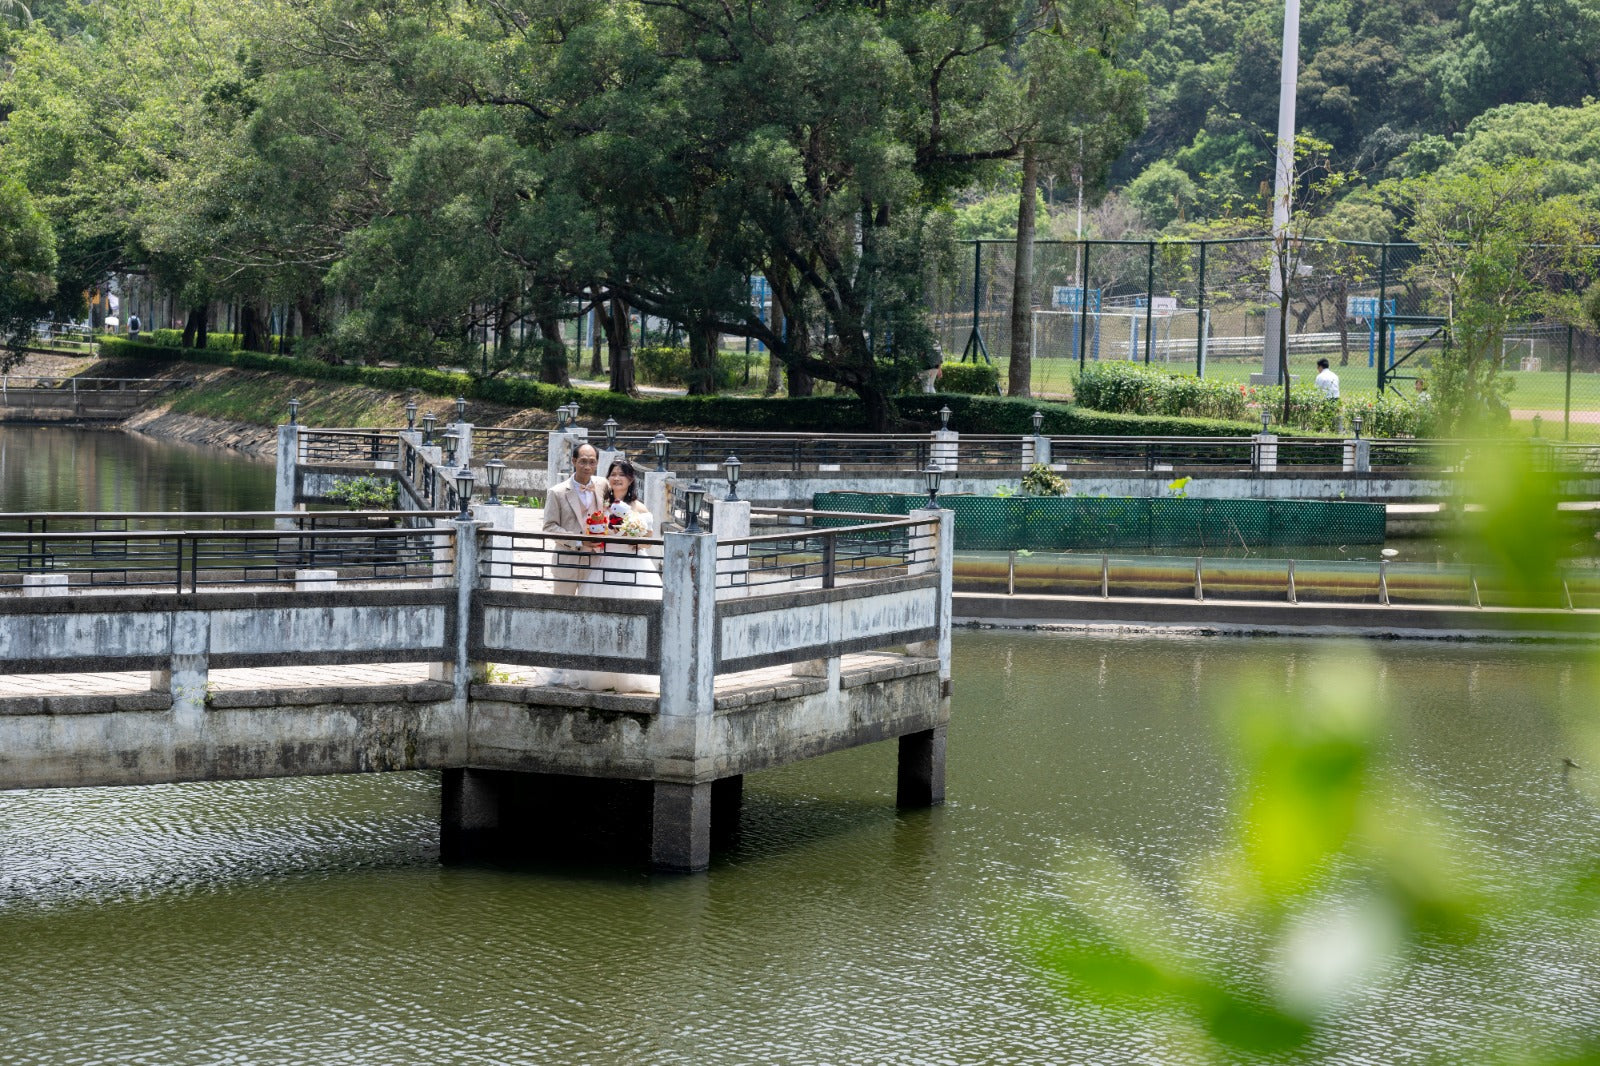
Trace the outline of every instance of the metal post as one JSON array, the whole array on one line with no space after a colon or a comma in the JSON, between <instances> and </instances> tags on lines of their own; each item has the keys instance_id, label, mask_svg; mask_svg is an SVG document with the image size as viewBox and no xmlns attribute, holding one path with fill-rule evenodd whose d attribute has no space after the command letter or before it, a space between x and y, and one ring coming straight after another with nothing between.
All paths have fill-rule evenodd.
<instances>
[{"instance_id":1,"label":"metal post","mask_svg":"<svg viewBox=\"0 0 1600 1066\"><path fill-rule=\"evenodd\" d=\"M1008 554L1008 584L1007 595L1014 595L1015 587L1016 550L1011 550Z\"/></svg>"},{"instance_id":2,"label":"metal post","mask_svg":"<svg viewBox=\"0 0 1600 1066\"><path fill-rule=\"evenodd\" d=\"M1564 414L1564 427L1563 440L1570 440L1571 393L1572 389L1574 326L1568 325L1567 332Z\"/></svg>"},{"instance_id":3,"label":"metal post","mask_svg":"<svg viewBox=\"0 0 1600 1066\"><path fill-rule=\"evenodd\" d=\"M1298 604L1295 577L1295 565L1293 559L1287 560L1287 580L1288 602L1294 604Z\"/></svg>"},{"instance_id":4,"label":"metal post","mask_svg":"<svg viewBox=\"0 0 1600 1066\"><path fill-rule=\"evenodd\" d=\"M1475 571L1469 570L1471 605L1472 607L1481 609L1482 605L1481 597Z\"/></svg>"},{"instance_id":5,"label":"metal post","mask_svg":"<svg viewBox=\"0 0 1600 1066\"><path fill-rule=\"evenodd\" d=\"M1079 287L1080 293L1080 301L1079 346L1080 372L1086 368L1088 297L1088 287L1090 242L1084 241L1081 245L1081 254L1083 269Z\"/></svg>"},{"instance_id":6,"label":"metal post","mask_svg":"<svg viewBox=\"0 0 1600 1066\"><path fill-rule=\"evenodd\" d=\"M1197 602L1203 602L1204 598L1202 576L1202 557L1195 557L1194 580L1194 597Z\"/></svg>"},{"instance_id":7,"label":"metal post","mask_svg":"<svg viewBox=\"0 0 1600 1066\"><path fill-rule=\"evenodd\" d=\"M1205 283L1207 242L1201 240L1199 254L1197 312L1196 376L1204 378L1204 347L1206 326L1205 307Z\"/></svg>"},{"instance_id":8,"label":"metal post","mask_svg":"<svg viewBox=\"0 0 1600 1066\"><path fill-rule=\"evenodd\" d=\"M824 589L831 589L835 587L836 554L836 538L830 535L825 535L823 545L823 569L822 580Z\"/></svg>"},{"instance_id":9,"label":"metal post","mask_svg":"<svg viewBox=\"0 0 1600 1066\"><path fill-rule=\"evenodd\" d=\"M1381 559L1379 566L1379 604L1386 606L1390 605L1387 575L1388 559Z\"/></svg>"},{"instance_id":10,"label":"metal post","mask_svg":"<svg viewBox=\"0 0 1600 1066\"><path fill-rule=\"evenodd\" d=\"M1377 394L1381 397L1386 386L1387 338L1386 292L1387 278L1387 262L1389 246L1387 241L1380 247L1380 264L1379 268L1380 284L1377 309Z\"/></svg>"},{"instance_id":11,"label":"metal post","mask_svg":"<svg viewBox=\"0 0 1600 1066\"><path fill-rule=\"evenodd\" d=\"M1152 323L1153 309L1154 262L1156 245L1154 241L1149 241L1147 245L1147 274L1144 363L1150 365L1153 343Z\"/></svg>"},{"instance_id":12,"label":"metal post","mask_svg":"<svg viewBox=\"0 0 1600 1066\"><path fill-rule=\"evenodd\" d=\"M1102 554L1101 591L1101 595L1103 599L1109 598L1109 558L1108 554Z\"/></svg>"}]
</instances>

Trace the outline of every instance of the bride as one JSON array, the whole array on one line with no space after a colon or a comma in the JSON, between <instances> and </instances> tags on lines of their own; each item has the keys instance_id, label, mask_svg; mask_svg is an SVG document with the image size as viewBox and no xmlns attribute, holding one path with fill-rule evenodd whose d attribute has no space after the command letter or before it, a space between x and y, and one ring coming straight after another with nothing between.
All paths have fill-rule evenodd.
<instances>
[{"instance_id":1,"label":"bride","mask_svg":"<svg viewBox=\"0 0 1600 1066\"><path fill-rule=\"evenodd\" d=\"M659 562L650 551L652 546L605 541L594 555L589 579L578 586L578 595L583 596L638 599L660 599L662 586ZM611 463L606 476L606 493L612 533L624 537L648 537L654 534L654 517L639 498L636 487L637 475L634 466L627 459L616 459Z\"/></svg>"},{"instance_id":2,"label":"bride","mask_svg":"<svg viewBox=\"0 0 1600 1066\"><path fill-rule=\"evenodd\" d=\"M577 585L578 597L661 600L662 583L658 551L654 545L606 542L602 541L591 559L588 578ZM621 538L652 536L655 532L653 516L638 497L636 469L626 458L612 461L606 476L607 507L612 533ZM659 675L580 670L562 670L549 680L553 683L599 691L613 690L619 693L659 694Z\"/></svg>"}]
</instances>

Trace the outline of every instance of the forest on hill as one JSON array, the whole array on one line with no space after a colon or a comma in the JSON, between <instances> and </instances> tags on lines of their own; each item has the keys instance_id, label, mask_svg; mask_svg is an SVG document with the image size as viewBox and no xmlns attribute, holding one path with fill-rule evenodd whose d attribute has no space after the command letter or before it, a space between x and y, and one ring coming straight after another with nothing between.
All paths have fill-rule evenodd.
<instances>
[{"instance_id":1,"label":"forest on hill","mask_svg":"<svg viewBox=\"0 0 1600 1066\"><path fill-rule=\"evenodd\" d=\"M930 279L956 261L963 236L1015 240L1020 265L1034 237L1075 235L1078 178L1089 209L1085 237L1260 233L1276 105L1281 5L1250 0L1136 4L1126 0L256 0L0 0L0 334L16 339L42 317L80 317L86 296L118 276L161 291L186 344L204 346L219 305L234 308L245 348L265 348L276 321L281 345L325 360L459 365L565 381L569 326L583 315L605 335L613 390L634 392L630 314L668 323L690 352L690 391L710 391L718 339L744 336L774 352L794 396L825 380L862 397L869 426L887 425L894 396L935 350L927 305ZM1382 240L1431 234L1440 249L1460 240L1485 189L1508 192L1490 217L1498 234L1574 246L1591 237L1600 184L1600 12L1596 0L1308 0L1302 11L1300 109L1304 148L1297 208L1304 234ZM1493 266L1537 291L1547 276L1588 277L1570 255L1528 264L1511 255ZM1014 307L1032 306L1031 273L1019 269Z\"/></svg>"}]
</instances>

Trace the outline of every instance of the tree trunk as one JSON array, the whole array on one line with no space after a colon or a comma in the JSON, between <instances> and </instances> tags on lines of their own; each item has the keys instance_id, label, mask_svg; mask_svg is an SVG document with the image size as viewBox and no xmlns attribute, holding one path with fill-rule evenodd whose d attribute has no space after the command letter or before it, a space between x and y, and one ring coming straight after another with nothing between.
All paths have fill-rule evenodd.
<instances>
[{"instance_id":1,"label":"tree trunk","mask_svg":"<svg viewBox=\"0 0 1600 1066\"><path fill-rule=\"evenodd\" d=\"M1291 415L1291 384L1288 359L1288 307L1289 301L1287 280L1284 282L1284 294L1281 299L1278 311L1280 328L1279 335L1279 367L1283 390L1283 400L1282 425L1287 429Z\"/></svg>"},{"instance_id":2,"label":"tree trunk","mask_svg":"<svg viewBox=\"0 0 1600 1066\"><path fill-rule=\"evenodd\" d=\"M1348 302L1349 289L1348 282L1341 278L1336 289L1336 302L1335 315L1338 326L1340 349L1340 367L1348 366L1350 352L1349 345L1349 339L1348 318L1345 312Z\"/></svg>"},{"instance_id":3,"label":"tree trunk","mask_svg":"<svg viewBox=\"0 0 1600 1066\"><path fill-rule=\"evenodd\" d=\"M620 299L611 299L609 314L598 315L606 336L610 367L609 387L611 391L631 395L637 395L631 331L627 305Z\"/></svg>"},{"instance_id":4,"label":"tree trunk","mask_svg":"<svg viewBox=\"0 0 1600 1066\"><path fill-rule=\"evenodd\" d=\"M241 316L242 336L240 346L242 350L266 353L270 351L269 325L264 321L263 312L257 308L255 304L247 302L241 306Z\"/></svg>"},{"instance_id":5,"label":"tree trunk","mask_svg":"<svg viewBox=\"0 0 1600 1066\"><path fill-rule=\"evenodd\" d=\"M776 350L768 346L768 369L764 393L767 397L774 395L780 386L783 364ZM771 324L773 333L781 339L785 339L785 319L783 307L774 292L771 305Z\"/></svg>"},{"instance_id":6,"label":"tree trunk","mask_svg":"<svg viewBox=\"0 0 1600 1066\"><path fill-rule=\"evenodd\" d=\"M603 330L609 346L614 351L615 342L612 336L614 327L603 302L597 301L595 307L595 320L602 327L593 333L591 350L592 354L589 376L597 380L605 371L602 365L600 335Z\"/></svg>"},{"instance_id":7,"label":"tree trunk","mask_svg":"<svg viewBox=\"0 0 1600 1066\"><path fill-rule=\"evenodd\" d=\"M200 305L189 310L185 323L181 344L185 348L205 349L207 341L207 324L209 316L209 305Z\"/></svg>"},{"instance_id":8,"label":"tree trunk","mask_svg":"<svg viewBox=\"0 0 1600 1066\"><path fill-rule=\"evenodd\" d=\"M540 379L541 383L570 387L568 355L561 337L559 321L554 313L539 316L537 323L541 336Z\"/></svg>"},{"instance_id":9,"label":"tree trunk","mask_svg":"<svg viewBox=\"0 0 1600 1066\"><path fill-rule=\"evenodd\" d=\"M719 335L714 325L708 320L703 318L696 321L690 329L690 362L687 385L689 395L710 395L715 393L715 370Z\"/></svg>"},{"instance_id":10,"label":"tree trunk","mask_svg":"<svg viewBox=\"0 0 1600 1066\"><path fill-rule=\"evenodd\" d=\"M1016 397L1031 397L1033 271L1038 169L1038 160L1034 144L1030 141L1024 147L1022 159L1022 179L1017 223L1011 318L1011 342L1007 394Z\"/></svg>"}]
</instances>

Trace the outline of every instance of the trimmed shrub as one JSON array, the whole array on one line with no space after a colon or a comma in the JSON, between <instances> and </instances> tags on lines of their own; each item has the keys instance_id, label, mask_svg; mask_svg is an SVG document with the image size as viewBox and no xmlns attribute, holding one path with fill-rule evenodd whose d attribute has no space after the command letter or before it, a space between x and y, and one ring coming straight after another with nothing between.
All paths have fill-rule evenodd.
<instances>
[{"instance_id":1,"label":"trimmed shrub","mask_svg":"<svg viewBox=\"0 0 1600 1066\"><path fill-rule=\"evenodd\" d=\"M1254 398L1250 387L1186 376L1178 376L1142 364L1122 362L1099 362L1087 366L1075 379L1074 397L1079 404L1096 410L1117 413L1232 419L1244 419Z\"/></svg>"},{"instance_id":2,"label":"trimmed shrub","mask_svg":"<svg viewBox=\"0 0 1600 1066\"><path fill-rule=\"evenodd\" d=\"M976 395L999 395L999 369L991 363L965 362L947 363L941 365L937 388L940 392Z\"/></svg>"},{"instance_id":3,"label":"trimmed shrub","mask_svg":"<svg viewBox=\"0 0 1600 1066\"><path fill-rule=\"evenodd\" d=\"M634 353L636 373L643 384L664 387L685 387L689 384L690 364L690 349L683 347L654 346L636 349ZM719 350L712 373L712 387L717 390L724 390L743 380L748 367L757 361L758 355L734 351Z\"/></svg>"},{"instance_id":4,"label":"trimmed shrub","mask_svg":"<svg viewBox=\"0 0 1600 1066\"><path fill-rule=\"evenodd\" d=\"M241 335L235 333L207 332L207 349L219 351L237 351L240 347ZM164 347L181 348L183 333L182 329L155 329L142 336L148 336L151 342Z\"/></svg>"}]
</instances>

